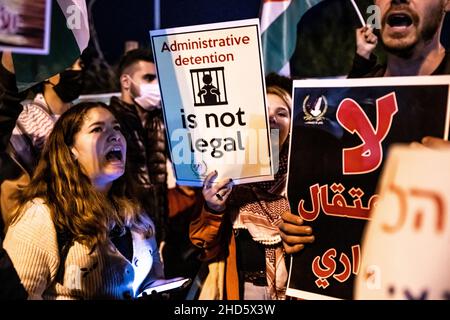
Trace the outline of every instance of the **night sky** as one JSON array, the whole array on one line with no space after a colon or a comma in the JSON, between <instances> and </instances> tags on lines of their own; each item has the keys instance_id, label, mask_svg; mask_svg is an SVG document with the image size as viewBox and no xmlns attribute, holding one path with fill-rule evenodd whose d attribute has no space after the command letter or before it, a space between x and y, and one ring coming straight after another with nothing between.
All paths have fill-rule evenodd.
<instances>
[{"instance_id":1,"label":"night sky","mask_svg":"<svg viewBox=\"0 0 450 320\"><path fill-rule=\"evenodd\" d=\"M148 31L154 28L153 17L153 0L96 0L93 9L94 22L97 30L101 47L108 61L113 63L122 53L125 40L138 40L142 46L150 46ZM238 20L258 17L259 13L261 0L161 0L161 28L178 27L199 24Z\"/></svg>"},{"instance_id":2,"label":"night sky","mask_svg":"<svg viewBox=\"0 0 450 320\"><path fill-rule=\"evenodd\" d=\"M148 31L154 28L153 15L153 0L96 0L93 9L93 16L100 44L107 60L114 64L123 52L125 40L135 40L140 42L141 46L150 46ZM178 27L199 24L254 18L259 16L261 0L161 0L161 28ZM443 29L443 42L449 49L450 45L450 15L447 15L446 23ZM345 1L343 0L327 0L331 1ZM88 4L94 0L87 0Z\"/></svg>"}]
</instances>

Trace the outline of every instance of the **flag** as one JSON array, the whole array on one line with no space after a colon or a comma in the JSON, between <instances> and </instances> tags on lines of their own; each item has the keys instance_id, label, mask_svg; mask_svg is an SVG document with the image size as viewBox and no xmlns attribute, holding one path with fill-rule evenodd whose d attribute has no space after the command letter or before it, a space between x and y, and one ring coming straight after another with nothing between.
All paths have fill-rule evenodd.
<instances>
[{"instance_id":1,"label":"flag","mask_svg":"<svg viewBox=\"0 0 450 320\"><path fill-rule=\"evenodd\" d=\"M288 76L290 75L289 65L289 61L295 50L297 34L297 25L303 15L312 7L323 0L263 0L263 5L260 18L261 26L262 47L265 71L266 74L273 72Z\"/></svg>"},{"instance_id":2,"label":"flag","mask_svg":"<svg viewBox=\"0 0 450 320\"><path fill-rule=\"evenodd\" d=\"M51 23L50 50L48 55L13 54L13 60L16 73L17 85L20 92L62 71L73 64L87 46L89 41L89 26L86 0L52 0L52 6Z\"/></svg>"}]
</instances>

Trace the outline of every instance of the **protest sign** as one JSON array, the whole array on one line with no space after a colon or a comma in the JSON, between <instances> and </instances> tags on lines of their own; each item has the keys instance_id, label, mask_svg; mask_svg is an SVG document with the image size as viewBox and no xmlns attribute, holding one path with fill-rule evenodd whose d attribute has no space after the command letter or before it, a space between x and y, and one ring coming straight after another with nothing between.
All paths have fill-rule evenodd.
<instances>
[{"instance_id":1,"label":"protest sign","mask_svg":"<svg viewBox=\"0 0 450 320\"><path fill-rule=\"evenodd\" d=\"M378 206L372 211L371 220L364 233L361 271L356 278L355 287L355 299L373 299L448 300L450 296L450 275L448 271L450 266L450 221L450 150L433 150L425 148L414 148L403 146L395 146L391 150L380 180L379 190L380 198Z\"/></svg>"},{"instance_id":2,"label":"protest sign","mask_svg":"<svg viewBox=\"0 0 450 320\"><path fill-rule=\"evenodd\" d=\"M181 185L201 186L204 179L208 173L214 170L218 171L217 179L232 178L235 184L269 180L273 179L273 165L268 116L266 105L264 76L261 58L259 23L257 19L245 20L151 31L150 33L162 97L162 105L169 145L177 183Z\"/></svg>"},{"instance_id":3,"label":"protest sign","mask_svg":"<svg viewBox=\"0 0 450 320\"><path fill-rule=\"evenodd\" d=\"M449 137L449 76L429 77L405 77L339 80L307 80L294 82L294 112L289 170L288 195L292 210L297 213L305 220L305 224L312 226L315 242L294 257L287 291L288 295L309 299L335 298L353 299L354 276L360 272L362 251L361 242L362 233L378 200L376 188L384 160L392 143L407 143L421 140L424 136Z\"/></svg>"},{"instance_id":4,"label":"protest sign","mask_svg":"<svg viewBox=\"0 0 450 320\"><path fill-rule=\"evenodd\" d=\"M48 54L49 49L51 10L51 0L35 0L31 1L23 0L0 0L0 51L10 51L16 53L20 53L42 55Z\"/></svg>"}]
</instances>

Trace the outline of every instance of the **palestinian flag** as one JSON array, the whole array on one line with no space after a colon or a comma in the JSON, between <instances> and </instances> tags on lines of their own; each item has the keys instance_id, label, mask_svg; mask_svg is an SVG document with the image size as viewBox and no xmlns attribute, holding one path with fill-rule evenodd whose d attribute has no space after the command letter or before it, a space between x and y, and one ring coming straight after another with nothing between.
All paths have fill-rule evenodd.
<instances>
[{"instance_id":1,"label":"palestinian flag","mask_svg":"<svg viewBox=\"0 0 450 320\"><path fill-rule=\"evenodd\" d=\"M89 26L86 2L85 0L53 0L52 3L50 47L49 54L45 55L13 54L14 65L16 73L17 85L20 92L60 72L73 64L87 46L89 41Z\"/></svg>"},{"instance_id":2,"label":"palestinian flag","mask_svg":"<svg viewBox=\"0 0 450 320\"><path fill-rule=\"evenodd\" d=\"M260 21L261 21L262 45L265 73L274 72L288 76L290 76L289 61L295 50L297 34L297 25L303 15L312 7L323 0L263 0L263 4Z\"/></svg>"}]
</instances>

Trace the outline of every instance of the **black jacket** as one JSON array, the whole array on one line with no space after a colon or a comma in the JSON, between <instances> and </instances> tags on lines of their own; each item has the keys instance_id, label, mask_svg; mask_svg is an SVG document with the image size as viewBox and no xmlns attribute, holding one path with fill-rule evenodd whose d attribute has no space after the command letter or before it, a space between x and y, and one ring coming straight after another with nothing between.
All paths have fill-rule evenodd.
<instances>
[{"instance_id":1,"label":"black jacket","mask_svg":"<svg viewBox=\"0 0 450 320\"><path fill-rule=\"evenodd\" d=\"M0 239L0 296L0 300L20 300L27 299L28 295L26 291L21 283L20 279L7 253L2 246L2 240Z\"/></svg>"},{"instance_id":2,"label":"black jacket","mask_svg":"<svg viewBox=\"0 0 450 320\"><path fill-rule=\"evenodd\" d=\"M376 58L373 54L368 60L356 54L355 55L353 63L352 68L348 75L348 78L360 78L379 77L383 77L386 70L386 65L376 64ZM431 75L443 75L450 74L450 51L446 51L446 53L443 60L437 68Z\"/></svg>"},{"instance_id":3,"label":"black jacket","mask_svg":"<svg viewBox=\"0 0 450 320\"><path fill-rule=\"evenodd\" d=\"M167 170L166 166L167 156L165 129L161 110L157 109L153 111L146 112L144 126L137 111L138 106L127 104L115 96L110 100L110 105L117 117L127 141L127 162L130 161L132 174L135 178L141 190L141 194L139 196L141 203L146 211L151 217L155 224L157 234L156 235L158 242L164 240L166 231L168 210L167 189Z\"/></svg>"},{"instance_id":4,"label":"black jacket","mask_svg":"<svg viewBox=\"0 0 450 320\"><path fill-rule=\"evenodd\" d=\"M23 98L18 92L15 75L6 70L0 62L0 213L0 217L9 216L10 212L2 212L9 210L13 205L10 206L7 200L11 188L15 188L10 182L6 188L6 182L16 181L27 172L19 165L19 162L13 156L12 149L9 142L17 120L24 107L19 103ZM4 226L3 218L0 218L0 238L3 238Z\"/></svg>"},{"instance_id":5,"label":"black jacket","mask_svg":"<svg viewBox=\"0 0 450 320\"><path fill-rule=\"evenodd\" d=\"M17 119L23 108L20 103L20 99L16 85L15 76L6 70L0 62L0 186L4 180L23 174L21 170L15 163L7 152L9 141ZM0 300L14 300L27 298L27 293L23 287L11 261L7 253L3 248L2 244L3 234L3 219L0 218Z\"/></svg>"}]
</instances>

